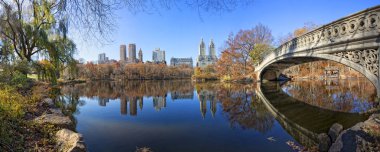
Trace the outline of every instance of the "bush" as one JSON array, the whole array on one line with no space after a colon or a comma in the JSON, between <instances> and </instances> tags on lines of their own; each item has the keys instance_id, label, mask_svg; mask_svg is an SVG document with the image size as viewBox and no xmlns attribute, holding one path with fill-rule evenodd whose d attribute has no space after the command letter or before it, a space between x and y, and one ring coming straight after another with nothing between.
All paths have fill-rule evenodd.
<instances>
[{"instance_id":1,"label":"bush","mask_svg":"<svg viewBox=\"0 0 380 152\"><path fill-rule=\"evenodd\" d=\"M21 73L21 72L16 71L13 76L11 80L11 84L16 86L18 87L22 87L26 85L27 83L27 79L28 79L26 75Z\"/></svg>"},{"instance_id":2,"label":"bush","mask_svg":"<svg viewBox=\"0 0 380 152\"><path fill-rule=\"evenodd\" d=\"M18 149L23 139L23 137L20 132L22 124L21 118L25 115L25 105L28 100L17 92L15 88L5 85L0 88L0 152L3 148L6 150L10 148L14 149Z\"/></svg>"}]
</instances>

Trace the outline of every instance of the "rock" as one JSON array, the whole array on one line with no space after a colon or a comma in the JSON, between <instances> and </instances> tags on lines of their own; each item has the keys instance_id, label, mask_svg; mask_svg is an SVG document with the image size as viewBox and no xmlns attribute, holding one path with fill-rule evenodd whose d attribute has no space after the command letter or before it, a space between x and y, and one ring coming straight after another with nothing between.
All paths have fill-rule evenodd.
<instances>
[{"instance_id":1,"label":"rock","mask_svg":"<svg viewBox=\"0 0 380 152\"><path fill-rule=\"evenodd\" d=\"M43 115L34 119L35 122L41 124L50 124L55 125L61 127L72 128L72 124L73 124L70 118L66 116L55 114L43 114Z\"/></svg>"},{"instance_id":2,"label":"rock","mask_svg":"<svg viewBox=\"0 0 380 152\"><path fill-rule=\"evenodd\" d=\"M85 152L86 150L86 148L81 134L73 132L73 131L66 129L60 129L56 134L57 147L58 151L63 152Z\"/></svg>"},{"instance_id":3,"label":"rock","mask_svg":"<svg viewBox=\"0 0 380 152\"><path fill-rule=\"evenodd\" d=\"M49 109L49 110L51 114L55 114L60 116L64 116L64 114L63 114L61 109L57 108L53 108Z\"/></svg>"},{"instance_id":4,"label":"rock","mask_svg":"<svg viewBox=\"0 0 380 152\"><path fill-rule=\"evenodd\" d=\"M319 151L325 152L328 151L331 145L331 141L329 137L326 133L322 133L318 135L318 140L319 144L318 145Z\"/></svg>"},{"instance_id":5,"label":"rock","mask_svg":"<svg viewBox=\"0 0 380 152\"><path fill-rule=\"evenodd\" d=\"M50 98L45 98L37 105L40 106L54 107L55 105L52 99Z\"/></svg>"},{"instance_id":6,"label":"rock","mask_svg":"<svg viewBox=\"0 0 380 152\"><path fill-rule=\"evenodd\" d=\"M340 133L343 129L343 126L337 123L334 123L329 130L328 134L333 144L335 142Z\"/></svg>"},{"instance_id":7,"label":"rock","mask_svg":"<svg viewBox=\"0 0 380 152\"><path fill-rule=\"evenodd\" d=\"M378 139L380 137L376 137L367 130L372 127L369 127L377 123L373 120L377 117L376 115L372 115L369 119L364 122L361 122L350 128L342 132L341 132L336 141L332 145L329 150L329 152L359 152L364 151L362 152L371 151L379 151L380 143Z\"/></svg>"}]
</instances>

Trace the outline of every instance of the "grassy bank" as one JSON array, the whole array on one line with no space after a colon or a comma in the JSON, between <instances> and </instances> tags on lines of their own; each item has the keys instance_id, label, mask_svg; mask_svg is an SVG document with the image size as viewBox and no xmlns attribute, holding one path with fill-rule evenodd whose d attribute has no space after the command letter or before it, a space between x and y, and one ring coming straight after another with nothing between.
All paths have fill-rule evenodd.
<instances>
[{"instance_id":1,"label":"grassy bank","mask_svg":"<svg viewBox=\"0 0 380 152\"><path fill-rule=\"evenodd\" d=\"M47 87L43 85L36 85L30 88L22 88L5 84L1 84L0 87L0 151L53 151L55 142L52 137L53 135L52 133L58 129L53 126L49 125L40 125L36 124L31 120L44 111L38 104L48 91Z\"/></svg>"}]
</instances>

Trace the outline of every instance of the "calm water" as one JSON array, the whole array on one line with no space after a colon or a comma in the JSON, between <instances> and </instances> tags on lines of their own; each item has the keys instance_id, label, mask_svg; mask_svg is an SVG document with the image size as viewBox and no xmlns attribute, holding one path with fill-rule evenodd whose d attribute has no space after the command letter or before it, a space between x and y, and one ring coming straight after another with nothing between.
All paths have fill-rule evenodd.
<instances>
[{"instance_id":1,"label":"calm water","mask_svg":"<svg viewBox=\"0 0 380 152\"><path fill-rule=\"evenodd\" d=\"M379 107L375 101L376 94L373 86L365 80L349 81L318 81L290 82L283 84L267 83L258 90L256 84L247 84L247 85L211 83L194 84L189 81L132 81L123 83L109 82L95 82L65 87L61 89L62 94L61 99L67 109L73 110L77 125L76 130L82 134L90 151L135 151L137 147L150 147L154 152L185 151L193 152L198 151L293 151L287 142L291 141L298 145L309 147L315 145L315 138L318 133L326 132L333 123L339 122L346 128L366 119L369 114L357 114Z\"/></svg>"}]
</instances>

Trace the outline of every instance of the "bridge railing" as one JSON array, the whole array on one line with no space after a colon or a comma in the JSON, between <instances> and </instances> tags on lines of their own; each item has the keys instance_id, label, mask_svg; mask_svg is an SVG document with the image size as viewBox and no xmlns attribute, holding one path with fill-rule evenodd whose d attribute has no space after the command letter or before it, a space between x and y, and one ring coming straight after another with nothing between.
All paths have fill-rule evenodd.
<instances>
[{"instance_id":1,"label":"bridge railing","mask_svg":"<svg viewBox=\"0 0 380 152\"><path fill-rule=\"evenodd\" d=\"M293 53L300 51L305 51L314 49L330 45L333 43L339 43L352 41L356 39L359 39L370 36L380 36L380 5L359 12L340 19L320 27L316 29L282 44L273 51L262 54L263 61L260 62L259 65L266 61L281 55Z\"/></svg>"}]
</instances>

